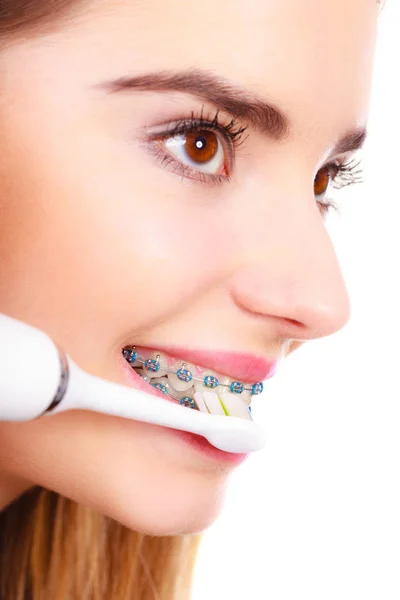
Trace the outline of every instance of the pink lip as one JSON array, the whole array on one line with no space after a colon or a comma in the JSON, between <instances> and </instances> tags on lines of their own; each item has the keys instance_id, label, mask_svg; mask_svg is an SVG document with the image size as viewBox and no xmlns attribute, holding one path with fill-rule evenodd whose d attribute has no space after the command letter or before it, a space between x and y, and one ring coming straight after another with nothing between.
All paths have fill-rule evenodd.
<instances>
[{"instance_id":1,"label":"pink lip","mask_svg":"<svg viewBox=\"0 0 400 600\"><path fill-rule=\"evenodd\" d=\"M278 361L267 361L266 359L250 354L197 350L193 350L177 347L163 347L157 346L156 349L177 359L191 363L203 369L209 369L225 375L232 379L248 383L262 382L270 378L275 374L278 365Z\"/></svg>"}]
</instances>

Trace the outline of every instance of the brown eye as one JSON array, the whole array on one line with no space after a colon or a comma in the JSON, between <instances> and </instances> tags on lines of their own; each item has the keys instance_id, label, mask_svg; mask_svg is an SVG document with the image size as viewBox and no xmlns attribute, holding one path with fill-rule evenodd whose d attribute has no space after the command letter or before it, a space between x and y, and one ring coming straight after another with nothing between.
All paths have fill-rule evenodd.
<instances>
[{"instance_id":1,"label":"brown eye","mask_svg":"<svg viewBox=\"0 0 400 600\"><path fill-rule=\"evenodd\" d=\"M185 166L195 171L212 175L219 175L224 174L226 170L225 165L230 160L226 156L227 152L217 133L204 129L198 129L193 131L184 133L176 134L164 139L163 145L174 158Z\"/></svg>"},{"instance_id":2,"label":"brown eye","mask_svg":"<svg viewBox=\"0 0 400 600\"><path fill-rule=\"evenodd\" d=\"M215 133L205 130L201 131L186 134L185 150L188 156L195 162L202 164L207 163L215 157L218 151L218 139Z\"/></svg>"},{"instance_id":3,"label":"brown eye","mask_svg":"<svg viewBox=\"0 0 400 600\"><path fill-rule=\"evenodd\" d=\"M332 171L331 167L324 167L318 172L314 180L314 194L316 197L324 195L327 191L331 182L332 178Z\"/></svg>"}]
</instances>

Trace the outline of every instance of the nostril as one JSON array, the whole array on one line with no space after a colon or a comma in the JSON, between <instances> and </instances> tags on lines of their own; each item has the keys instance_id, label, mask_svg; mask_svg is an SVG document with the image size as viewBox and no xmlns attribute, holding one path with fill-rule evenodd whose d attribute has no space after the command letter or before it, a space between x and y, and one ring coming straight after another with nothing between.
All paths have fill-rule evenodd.
<instances>
[{"instance_id":1,"label":"nostril","mask_svg":"<svg viewBox=\"0 0 400 600\"><path fill-rule=\"evenodd\" d=\"M286 317L276 317L276 330L279 336L283 340L302 340L302 342L313 337L310 334L309 328L305 322L299 320Z\"/></svg>"},{"instance_id":2,"label":"nostril","mask_svg":"<svg viewBox=\"0 0 400 600\"><path fill-rule=\"evenodd\" d=\"M304 328L305 326L303 322L293 319L287 318L283 318L283 320L287 322L289 324L297 327L298 328Z\"/></svg>"}]
</instances>

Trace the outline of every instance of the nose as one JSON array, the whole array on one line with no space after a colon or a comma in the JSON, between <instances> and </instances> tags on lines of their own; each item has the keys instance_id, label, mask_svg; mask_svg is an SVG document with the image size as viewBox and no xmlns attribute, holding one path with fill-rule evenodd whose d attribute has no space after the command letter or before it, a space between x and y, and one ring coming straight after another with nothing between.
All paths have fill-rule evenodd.
<instances>
[{"instance_id":1,"label":"nose","mask_svg":"<svg viewBox=\"0 0 400 600\"><path fill-rule=\"evenodd\" d=\"M231 281L231 291L234 301L244 311L268 318L274 323L274 333L281 339L306 340L328 336L341 329L348 321L350 314L350 303L344 280L333 245L323 220L314 201L306 203L306 209L293 211L293 205L280 208L246 224L252 233L251 238L247 238L247 246L242 248L245 260L242 260ZM292 218L287 218L290 210Z\"/></svg>"}]
</instances>

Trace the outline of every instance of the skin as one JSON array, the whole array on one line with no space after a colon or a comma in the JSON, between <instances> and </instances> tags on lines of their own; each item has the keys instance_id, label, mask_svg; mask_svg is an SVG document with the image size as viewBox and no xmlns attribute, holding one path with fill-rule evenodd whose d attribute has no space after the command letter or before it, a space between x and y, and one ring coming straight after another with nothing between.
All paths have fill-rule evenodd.
<instances>
[{"instance_id":1,"label":"skin","mask_svg":"<svg viewBox=\"0 0 400 600\"><path fill-rule=\"evenodd\" d=\"M121 347L130 343L155 348L166 344L221 351L240 351L271 359L281 358L306 341L341 330L349 318L349 301L335 253L313 192L315 174L332 158L331 151L339 137L367 122L377 12L374 0L262 0L217 2L99 0L87 3L61 30L12 44L0 54L1 84L0 127L0 311L42 328L57 341L82 368L102 377L125 384L119 358ZM92 507L134 529L158 535L198 532L211 524L220 511L227 482L234 467L206 458L164 428L88 412L76 411L29 423L0 423L0 508L33 485L40 485ZM215 107L189 94L142 92L110 95L93 87L105 81L166 69L206 68L280 106L291 121L291 133L282 141L270 139L249 126L244 146L238 150L231 181L215 185L183 177L164 168L139 142L143 131L197 113L215 114ZM233 116L220 113L220 120L227 125Z\"/></svg>"}]
</instances>

